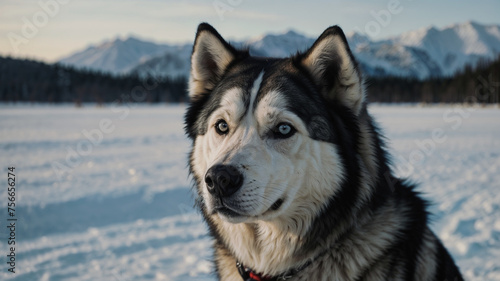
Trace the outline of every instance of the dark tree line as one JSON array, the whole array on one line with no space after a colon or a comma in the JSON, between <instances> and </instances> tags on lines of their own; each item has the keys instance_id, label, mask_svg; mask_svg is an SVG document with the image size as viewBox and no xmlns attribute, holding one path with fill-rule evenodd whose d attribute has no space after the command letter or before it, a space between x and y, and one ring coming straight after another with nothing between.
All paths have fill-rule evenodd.
<instances>
[{"instance_id":1,"label":"dark tree line","mask_svg":"<svg viewBox=\"0 0 500 281\"><path fill-rule=\"evenodd\" d=\"M463 70L452 77L442 78L432 78L424 80L396 77L368 78L366 84L368 91L368 97L371 102L400 102L445 103L500 103L500 57L492 62L482 61L475 67L466 66Z\"/></svg>"},{"instance_id":2,"label":"dark tree line","mask_svg":"<svg viewBox=\"0 0 500 281\"><path fill-rule=\"evenodd\" d=\"M15 59L7 57L0 57L0 101L45 102L55 103L66 102L73 102L77 104L84 102L92 102L101 103L133 101L138 102L186 102L186 78L172 79L163 78L159 79L150 78L146 79L128 75L117 76L88 70L79 70L69 67L56 64L47 64L35 61L22 59Z\"/></svg>"},{"instance_id":3,"label":"dark tree line","mask_svg":"<svg viewBox=\"0 0 500 281\"><path fill-rule=\"evenodd\" d=\"M28 102L48 102L52 103L71 102L78 104L85 102L107 103L112 102L185 102L187 98L187 79L145 78L129 75L116 76L95 71L79 70L69 67L56 64L47 64L31 60L0 57L0 101L7 102L17 101ZM366 81L369 102L465 103L500 103L500 58L492 62L483 62L474 67L467 67L452 77L420 80L398 77L368 77Z\"/></svg>"}]
</instances>

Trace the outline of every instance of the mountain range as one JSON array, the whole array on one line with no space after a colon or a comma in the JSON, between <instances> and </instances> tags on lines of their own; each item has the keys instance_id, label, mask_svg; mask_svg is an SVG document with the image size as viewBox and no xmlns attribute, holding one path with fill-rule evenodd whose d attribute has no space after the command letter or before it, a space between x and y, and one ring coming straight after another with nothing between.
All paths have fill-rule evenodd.
<instances>
[{"instance_id":1,"label":"mountain range","mask_svg":"<svg viewBox=\"0 0 500 281\"><path fill-rule=\"evenodd\" d=\"M429 27L403 33L397 36L381 40L374 40L363 34L352 32L346 34L347 39L354 54L366 75L371 76L390 76L409 77L421 79L436 77L450 76L461 70L467 65L473 66L482 61L492 61L500 55L500 25L486 25L470 21L441 28ZM116 74L136 74L142 76L171 77L189 76L190 62L189 58L192 48L192 44L159 44L130 37L125 39L117 38L95 46L91 46L61 59L58 63ZM238 47L248 47L252 55L270 57L284 57L297 52L306 50L313 43L316 38L311 38L292 30L281 34L267 34L260 37L231 43Z\"/></svg>"}]
</instances>

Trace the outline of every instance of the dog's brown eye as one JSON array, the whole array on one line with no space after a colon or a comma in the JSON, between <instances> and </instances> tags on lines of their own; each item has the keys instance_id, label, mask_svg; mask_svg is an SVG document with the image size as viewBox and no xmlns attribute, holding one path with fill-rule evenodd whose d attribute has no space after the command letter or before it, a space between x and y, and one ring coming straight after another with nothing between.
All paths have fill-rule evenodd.
<instances>
[{"instance_id":1,"label":"dog's brown eye","mask_svg":"<svg viewBox=\"0 0 500 281\"><path fill-rule=\"evenodd\" d=\"M228 133L229 131L229 127L227 123L223 120L219 120L215 125L216 132L220 135L224 135Z\"/></svg>"}]
</instances>

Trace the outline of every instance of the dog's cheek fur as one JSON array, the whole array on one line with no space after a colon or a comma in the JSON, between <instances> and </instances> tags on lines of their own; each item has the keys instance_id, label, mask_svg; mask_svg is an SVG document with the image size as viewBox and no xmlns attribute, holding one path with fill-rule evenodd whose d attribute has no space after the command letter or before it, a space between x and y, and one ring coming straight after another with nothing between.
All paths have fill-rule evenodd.
<instances>
[{"instance_id":1,"label":"dog's cheek fur","mask_svg":"<svg viewBox=\"0 0 500 281\"><path fill-rule=\"evenodd\" d=\"M210 205L211 199L206 188L205 189L204 178L208 164L207 160L209 159L208 156L210 152L210 147L211 146L207 145L209 136L205 135L200 135L195 138L191 159L191 168L193 176L197 182L198 193L199 199L202 199L200 203L203 205L199 206L203 208L209 213L213 210L210 209L211 203Z\"/></svg>"},{"instance_id":2,"label":"dog's cheek fur","mask_svg":"<svg viewBox=\"0 0 500 281\"><path fill-rule=\"evenodd\" d=\"M283 224L291 223L294 233L303 233L308 230L301 221L295 219L307 213L310 219L317 215L324 203L335 192L343 177L343 167L336 148L332 143L314 141L309 135L310 124L305 124L303 120L297 116L290 113L283 115L288 107L287 96L279 91L271 91L262 97L255 111L256 118L261 127L266 128L274 126L284 118L297 128L297 134L287 139L268 139L266 147L272 155L272 163L261 163L261 166L268 166L277 167L276 173L271 173L271 180L266 189L266 197L277 187L284 189L285 201L279 211L273 214L273 219L286 212L288 219L284 219ZM269 174L269 171L263 171L263 174ZM293 217L293 222L286 221ZM322 167L332 167L326 170ZM278 199L273 196L273 200ZM262 130L261 134L266 133Z\"/></svg>"},{"instance_id":3,"label":"dog's cheek fur","mask_svg":"<svg viewBox=\"0 0 500 281\"><path fill-rule=\"evenodd\" d=\"M344 176L344 170L335 145L328 143L315 141L306 136L301 136L301 144L295 155L289 155L289 159L290 163L302 163L299 165L295 164L293 172L288 179L290 197L295 199L289 201L289 207L283 209L286 214L281 220L283 220L282 224L287 226L289 230L300 236L304 236L309 229L310 222L320 214L329 198L333 196L339 189ZM332 167L327 170L322 167Z\"/></svg>"}]
</instances>

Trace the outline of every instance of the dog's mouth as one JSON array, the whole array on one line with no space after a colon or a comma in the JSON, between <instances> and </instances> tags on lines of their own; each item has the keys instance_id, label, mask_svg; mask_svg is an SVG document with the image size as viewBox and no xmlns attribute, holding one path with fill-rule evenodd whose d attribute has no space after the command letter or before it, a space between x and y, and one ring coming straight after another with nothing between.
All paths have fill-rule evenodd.
<instances>
[{"instance_id":1,"label":"dog's mouth","mask_svg":"<svg viewBox=\"0 0 500 281\"><path fill-rule=\"evenodd\" d=\"M236 210L234 209L236 208L231 207L226 204L225 204L220 200L216 200L218 201L214 207L214 212L229 218L234 218L249 217ZM279 199L273 203L269 209L262 214L264 215L279 210L282 205L284 201L284 199L279 198L281 199Z\"/></svg>"},{"instance_id":2,"label":"dog's mouth","mask_svg":"<svg viewBox=\"0 0 500 281\"><path fill-rule=\"evenodd\" d=\"M213 212L227 217L232 218L242 217L244 215L239 212L238 212L237 208L233 207L226 203L220 198L216 197L215 199Z\"/></svg>"},{"instance_id":3,"label":"dog's mouth","mask_svg":"<svg viewBox=\"0 0 500 281\"><path fill-rule=\"evenodd\" d=\"M234 217L239 217L243 216L239 213L225 206L218 206L216 207L215 208L215 212L216 212L227 217L236 218Z\"/></svg>"},{"instance_id":4,"label":"dog's mouth","mask_svg":"<svg viewBox=\"0 0 500 281\"><path fill-rule=\"evenodd\" d=\"M273 204L268 211L268 212L271 211L277 211L282 205L284 201L283 199L279 199L274 203Z\"/></svg>"}]
</instances>

